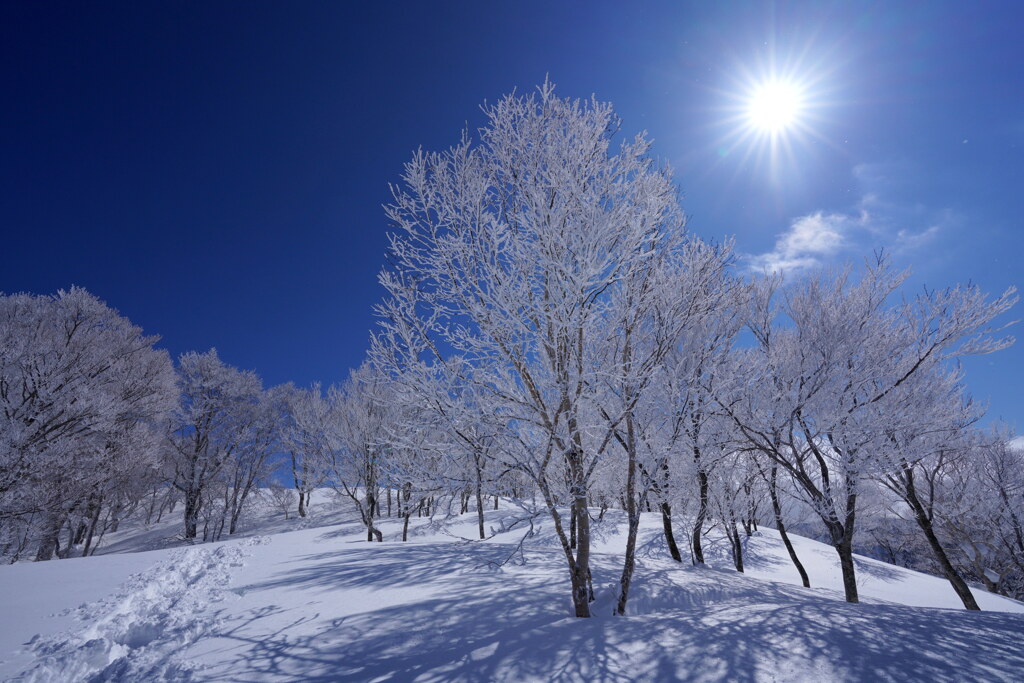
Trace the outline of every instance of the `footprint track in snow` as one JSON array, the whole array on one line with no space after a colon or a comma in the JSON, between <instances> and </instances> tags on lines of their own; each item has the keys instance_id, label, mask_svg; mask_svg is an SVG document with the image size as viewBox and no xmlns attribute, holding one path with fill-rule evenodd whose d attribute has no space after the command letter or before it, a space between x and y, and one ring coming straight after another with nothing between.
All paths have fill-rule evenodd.
<instances>
[{"instance_id":1,"label":"footprint track in snow","mask_svg":"<svg viewBox=\"0 0 1024 683\"><path fill-rule=\"evenodd\" d=\"M227 587L236 571L251 553L251 546L269 543L266 537L256 537L239 542L213 547L195 547L178 551L169 559L131 577L110 596L74 609L72 613L82 624L82 628L43 638L35 637L29 645L37 661L17 679L35 683L86 681L136 681L140 680L189 681L196 668L179 657L181 651L208 633L217 624L208 607L233 595Z\"/></svg>"}]
</instances>

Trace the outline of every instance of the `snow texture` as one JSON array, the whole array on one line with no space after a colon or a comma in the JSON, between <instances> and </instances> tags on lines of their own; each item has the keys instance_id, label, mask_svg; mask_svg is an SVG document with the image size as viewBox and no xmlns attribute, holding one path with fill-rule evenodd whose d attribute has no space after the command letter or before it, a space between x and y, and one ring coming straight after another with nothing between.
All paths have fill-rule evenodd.
<instances>
[{"instance_id":1,"label":"snow texture","mask_svg":"<svg viewBox=\"0 0 1024 683\"><path fill-rule=\"evenodd\" d=\"M22 675L24 680L34 683L57 683L67 681L123 681L144 680L191 681L195 666L176 654L208 633L216 624L208 607L230 595L225 590L233 574L249 554L251 546L265 542L259 536L236 544L178 550L167 560L146 571L133 575L110 597L75 608L73 615L83 628L33 640L31 646L38 662Z\"/></svg>"},{"instance_id":2,"label":"snow texture","mask_svg":"<svg viewBox=\"0 0 1024 683\"><path fill-rule=\"evenodd\" d=\"M625 542L625 515L612 509L594 527L595 619L573 619L566 574L550 524L541 521L516 553L527 525L514 523L521 512L507 505L486 512L487 527L496 533L487 541L471 541L476 529L475 513L411 520L410 541L402 544L400 519L379 519L385 542L368 544L353 504L345 508L319 491L309 518L274 536L271 544L258 537L209 545L0 567L0 679L77 683L83 681L552 681L1016 681L1024 667L1024 604L973 588L983 611L968 613L945 580L857 556L862 604L845 604L835 549L796 535L792 539L809 572L813 588L803 589L776 531L767 528L746 539L747 572L733 571L725 535L712 531L707 540L707 568L694 568L668 559L658 513L641 516L637 570L626 617L612 617ZM260 525L264 531L282 528L270 518ZM116 544L127 549L133 540L123 535ZM137 544L147 545L146 535L137 530ZM84 594L92 601L75 609Z\"/></svg>"}]
</instances>

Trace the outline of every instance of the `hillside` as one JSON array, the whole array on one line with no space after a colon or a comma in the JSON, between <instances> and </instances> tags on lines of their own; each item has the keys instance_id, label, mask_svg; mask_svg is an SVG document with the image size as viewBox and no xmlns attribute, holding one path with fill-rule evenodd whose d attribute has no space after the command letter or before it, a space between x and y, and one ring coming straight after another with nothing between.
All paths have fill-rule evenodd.
<instances>
[{"instance_id":1,"label":"hillside","mask_svg":"<svg viewBox=\"0 0 1024 683\"><path fill-rule=\"evenodd\" d=\"M95 557L0 567L0 679L39 681L106 680L286 681L671 680L865 680L1016 680L1024 667L1024 604L975 590L984 613L966 613L944 580L859 557L863 605L844 604L838 565L832 548L802 537L794 540L815 588L803 589L774 530L764 529L748 540L746 575L732 571L723 544L712 543L710 567L697 569L672 563L662 545L659 517L648 515L642 521L640 559L627 617L610 617L624 544L623 519L611 511L595 528L597 619L572 619L563 559L545 520L508 562L525 530L497 531L515 520L512 508L486 512L492 539L471 543L476 515L414 520L411 541L401 543L399 522L384 522L385 544L369 544L352 516L324 497L314 508L312 520L284 520L269 514L254 524L256 534L223 543L125 553L167 542L175 521L148 530L126 527Z\"/></svg>"}]
</instances>

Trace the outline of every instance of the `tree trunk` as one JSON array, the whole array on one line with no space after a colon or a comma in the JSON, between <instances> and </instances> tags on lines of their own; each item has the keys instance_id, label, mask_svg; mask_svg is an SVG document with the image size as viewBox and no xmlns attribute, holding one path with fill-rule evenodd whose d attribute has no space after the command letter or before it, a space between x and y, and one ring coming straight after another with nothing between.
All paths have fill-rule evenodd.
<instances>
[{"instance_id":1,"label":"tree trunk","mask_svg":"<svg viewBox=\"0 0 1024 683\"><path fill-rule=\"evenodd\" d=\"M629 511L628 534L623 569L620 579L620 592L614 614L625 616L631 582L635 569L635 553L637 534L640 519L640 515L634 502L633 510Z\"/></svg>"},{"instance_id":2,"label":"tree trunk","mask_svg":"<svg viewBox=\"0 0 1024 683\"><path fill-rule=\"evenodd\" d=\"M636 477L637 463L633 422L631 413L626 414L626 443L628 460L627 465L627 483L626 488L628 527L627 540L622 574L620 578L620 591L615 613L620 616L625 615L631 581L635 568L635 554L636 540L640 517L639 507L636 498Z\"/></svg>"},{"instance_id":3,"label":"tree trunk","mask_svg":"<svg viewBox=\"0 0 1024 683\"><path fill-rule=\"evenodd\" d=\"M841 542L835 545L836 550L839 555L846 601L850 603L859 603L858 588L856 582L855 567L853 559L852 546L845 538Z\"/></svg>"},{"instance_id":4,"label":"tree trunk","mask_svg":"<svg viewBox=\"0 0 1024 683\"><path fill-rule=\"evenodd\" d=\"M366 489L366 514L367 536L367 541L371 543L374 539L374 534L375 530L373 522L376 502L376 485L368 482Z\"/></svg>"},{"instance_id":5,"label":"tree trunk","mask_svg":"<svg viewBox=\"0 0 1024 683\"><path fill-rule=\"evenodd\" d=\"M914 512L916 522L925 535L928 542L947 579L967 610L981 610L969 587L957 570L953 566L934 531L933 524L917 494L912 467L908 465L903 468L904 498Z\"/></svg>"},{"instance_id":6,"label":"tree trunk","mask_svg":"<svg viewBox=\"0 0 1024 683\"><path fill-rule=\"evenodd\" d=\"M111 511L111 532L114 533L118 532L121 519L121 514L123 511L122 505L118 503L114 505Z\"/></svg>"},{"instance_id":7,"label":"tree trunk","mask_svg":"<svg viewBox=\"0 0 1024 683\"><path fill-rule=\"evenodd\" d=\"M769 486L769 492L773 509L777 529L781 537L789 555L801 578L804 587L810 587L809 577L792 544L785 527L782 516L782 511L777 491L777 467L773 464L770 477Z\"/></svg>"},{"instance_id":8,"label":"tree trunk","mask_svg":"<svg viewBox=\"0 0 1024 683\"><path fill-rule=\"evenodd\" d=\"M48 561L52 559L55 553L59 552L59 535L64 519L64 513L50 513L47 518L47 521L37 550L36 561Z\"/></svg>"},{"instance_id":9,"label":"tree trunk","mask_svg":"<svg viewBox=\"0 0 1024 683\"><path fill-rule=\"evenodd\" d=\"M726 526L726 533L731 545L734 564L737 572L744 573L743 554L743 549L739 530L735 519L731 518Z\"/></svg>"},{"instance_id":10,"label":"tree trunk","mask_svg":"<svg viewBox=\"0 0 1024 683\"><path fill-rule=\"evenodd\" d=\"M200 508L200 497L199 492L186 492L184 499L184 513L185 535L185 539L193 539L197 537Z\"/></svg>"},{"instance_id":11,"label":"tree trunk","mask_svg":"<svg viewBox=\"0 0 1024 683\"><path fill-rule=\"evenodd\" d=\"M695 564L703 565L705 561L702 546L702 535L704 522L706 518L708 507L708 477L706 472L702 468L698 470L699 494L699 506L693 529L692 544Z\"/></svg>"},{"instance_id":12,"label":"tree trunk","mask_svg":"<svg viewBox=\"0 0 1024 683\"><path fill-rule=\"evenodd\" d=\"M90 551L95 533L102 509L102 505L101 502L93 506L92 514L85 539L82 554L83 557L88 556Z\"/></svg>"},{"instance_id":13,"label":"tree trunk","mask_svg":"<svg viewBox=\"0 0 1024 683\"><path fill-rule=\"evenodd\" d=\"M668 502L662 502L661 505L662 518L665 538L671 557L678 562L682 562L682 557L674 536L671 513L671 508Z\"/></svg>"},{"instance_id":14,"label":"tree trunk","mask_svg":"<svg viewBox=\"0 0 1024 683\"><path fill-rule=\"evenodd\" d=\"M409 522L412 510L410 505L411 497L411 482L406 482L400 492L398 492L397 497L400 511L404 514L403 527L403 542L408 540L408 532Z\"/></svg>"},{"instance_id":15,"label":"tree trunk","mask_svg":"<svg viewBox=\"0 0 1024 683\"><path fill-rule=\"evenodd\" d=\"M586 507L586 499L584 495L577 495L574 502L574 507L576 514L577 544L575 560L572 572L573 599L576 617L587 618L591 616L589 604L593 597L589 562L590 558L590 537L589 518Z\"/></svg>"},{"instance_id":16,"label":"tree trunk","mask_svg":"<svg viewBox=\"0 0 1024 683\"><path fill-rule=\"evenodd\" d=\"M486 538L485 530L484 517L483 500L479 484L478 482L476 492L477 512L479 537L482 540Z\"/></svg>"},{"instance_id":17,"label":"tree trunk","mask_svg":"<svg viewBox=\"0 0 1024 683\"><path fill-rule=\"evenodd\" d=\"M482 454L478 451L474 451L475 479L475 494L477 510L479 536L481 540L485 539L484 518L484 506L482 492Z\"/></svg>"}]
</instances>

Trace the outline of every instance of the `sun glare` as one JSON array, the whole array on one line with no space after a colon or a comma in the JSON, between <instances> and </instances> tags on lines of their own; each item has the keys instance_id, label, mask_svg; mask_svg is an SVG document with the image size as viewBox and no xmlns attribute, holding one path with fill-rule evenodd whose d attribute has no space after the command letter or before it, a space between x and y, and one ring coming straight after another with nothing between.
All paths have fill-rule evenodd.
<instances>
[{"instance_id":1,"label":"sun glare","mask_svg":"<svg viewBox=\"0 0 1024 683\"><path fill-rule=\"evenodd\" d=\"M795 122L800 112L801 104L801 94L798 88L791 84L783 82L770 82L760 85L753 93L749 102L748 113L750 124L757 129L771 133L780 132Z\"/></svg>"},{"instance_id":2,"label":"sun glare","mask_svg":"<svg viewBox=\"0 0 1024 683\"><path fill-rule=\"evenodd\" d=\"M792 55L769 55L743 63L739 61L725 73L720 89L721 105L715 108L721 116L714 125L723 132L714 142L714 150L722 163L732 167L734 173L763 173L772 183L781 183L792 178L805 156L824 145L835 147L836 143L828 138L823 124L828 123L825 114L834 104L832 99L835 88L830 60L807 47L797 50L794 46Z\"/></svg>"}]
</instances>

